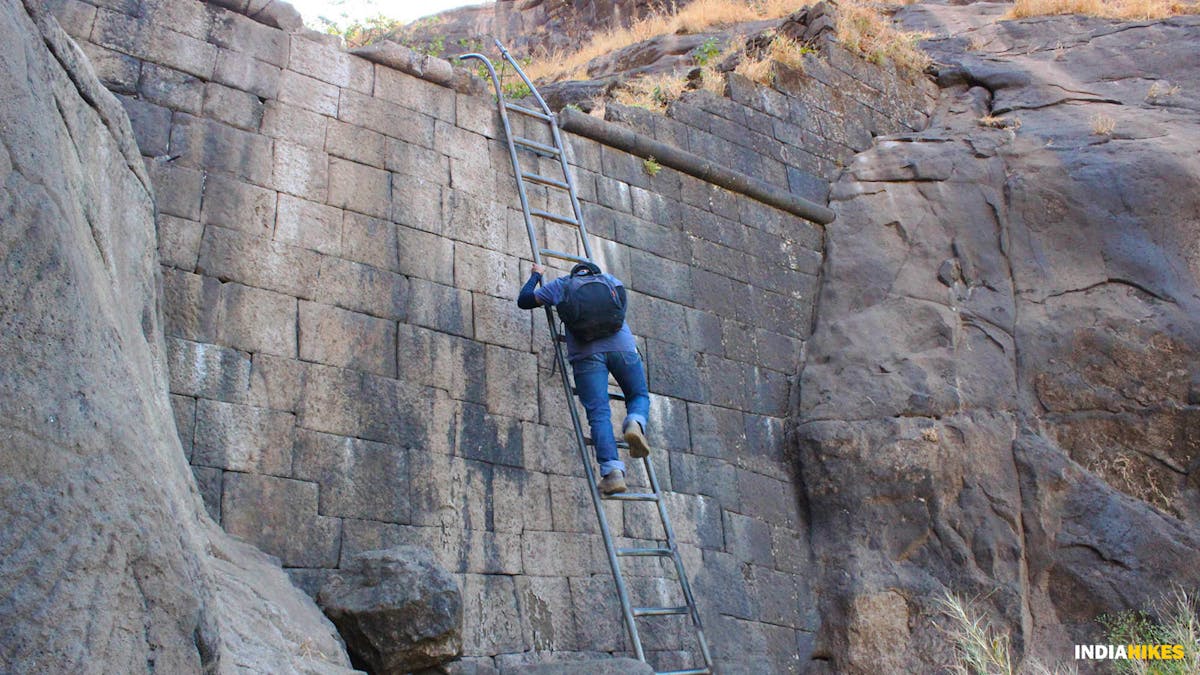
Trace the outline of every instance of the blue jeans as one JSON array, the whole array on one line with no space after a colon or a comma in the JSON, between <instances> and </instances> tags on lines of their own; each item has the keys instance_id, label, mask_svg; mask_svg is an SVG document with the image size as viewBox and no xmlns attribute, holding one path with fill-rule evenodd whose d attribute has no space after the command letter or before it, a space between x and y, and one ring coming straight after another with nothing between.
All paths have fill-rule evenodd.
<instances>
[{"instance_id":1,"label":"blue jeans","mask_svg":"<svg viewBox=\"0 0 1200 675\"><path fill-rule=\"evenodd\" d=\"M615 470L625 471L625 465L620 460L612 431L608 392L608 376L611 371L625 396L626 416L625 425L637 421L646 432L649 401L647 382L641 359L637 352L614 352L596 353L573 362L574 379L579 398L585 409L595 447L596 457L603 476Z\"/></svg>"}]
</instances>

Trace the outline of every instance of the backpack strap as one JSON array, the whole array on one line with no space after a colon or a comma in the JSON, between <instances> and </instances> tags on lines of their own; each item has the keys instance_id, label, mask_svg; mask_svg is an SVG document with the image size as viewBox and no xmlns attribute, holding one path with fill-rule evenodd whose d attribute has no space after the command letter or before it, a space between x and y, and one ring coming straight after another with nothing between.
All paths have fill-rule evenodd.
<instances>
[{"instance_id":1,"label":"backpack strap","mask_svg":"<svg viewBox=\"0 0 1200 675\"><path fill-rule=\"evenodd\" d=\"M571 277L590 275L597 276L601 274L602 272L599 266L590 262L583 262L575 265L572 269L570 275Z\"/></svg>"}]
</instances>

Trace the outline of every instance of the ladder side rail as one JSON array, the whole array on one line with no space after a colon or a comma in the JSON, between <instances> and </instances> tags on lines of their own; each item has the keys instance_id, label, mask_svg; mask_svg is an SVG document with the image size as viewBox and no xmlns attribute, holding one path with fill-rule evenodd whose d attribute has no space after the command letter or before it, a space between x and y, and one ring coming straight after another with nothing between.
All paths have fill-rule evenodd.
<instances>
[{"instance_id":1,"label":"ladder side rail","mask_svg":"<svg viewBox=\"0 0 1200 675\"><path fill-rule=\"evenodd\" d=\"M698 641L706 667L712 669L713 663L698 610L689 581L684 569L682 559L678 550L674 531L667 512L665 500L661 498L662 492L650 459L647 457L642 460L653 492L660 496L657 506L667 540L668 547L671 551L678 578L691 619L697 635Z\"/></svg>"},{"instance_id":2,"label":"ladder side rail","mask_svg":"<svg viewBox=\"0 0 1200 675\"><path fill-rule=\"evenodd\" d=\"M645 662L646 658L640 638L627 589L624 581L602 501L599 496L598 487L578 411L572 392L563 345L558 339L553 310L550 306L546 306L545 310L552 339L555 349L558 368L566 396L574 434L589 486L589 491L599 524L608 559L620 601L623 618L638 660Z\"/></svg>"},{"instance_id":3,"label":"ladder side rail","mask_svg":"<svg viewBox=\"0 0 1200 675\"><path fill-rule=\"evenodd\" d=\"M585 226L581 208L577 198L574 180L568 168L563 144L557 121L551 121L550 126L555 146L559 151L559 160L565 180L569 187L569 196L579 231L585 258L594 259L592 253L588 234ZM553 113L524 71L500 41L496 39L495 42L507 62L511 65L535 98L544 113L553 117Z\"/></svg>"},{"instance_id":4,"label":"ladder side rail","mask_svg":"<svg viewBox=\"0 0 1200 675\"><path fill-rule=\"evenodd\" d=\"M501 118L506 143L513 168L524 221L531 246L534 263L541 265L541 255L537 240L536 231L532 221L527 193L522 175L522 170L515 145L505 103L502 87L494 67L489 58L482 54L476 53L469 53L458 56L458 60L476 59L483 63L487 70L492 81L495 92L498 110Z\"/></svg>"}]
</instances>

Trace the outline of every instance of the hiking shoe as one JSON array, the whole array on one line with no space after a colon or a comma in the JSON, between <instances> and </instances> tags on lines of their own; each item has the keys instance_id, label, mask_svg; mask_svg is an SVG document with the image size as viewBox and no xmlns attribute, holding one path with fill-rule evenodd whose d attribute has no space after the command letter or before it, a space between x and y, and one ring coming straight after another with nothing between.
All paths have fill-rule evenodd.
<instances>
[{"instance_id":1,"label":"hiking shoe","mask_svg":"<svg viewBox=\"0 0 1200 675\"><path fill-rule=\"evenodd\" d=\"M630 456L634 458L643 458L649 456L650 448L644 434L641 424L635 421L626 425L624 436L625 441L629 444Z\"/></svg>"},{"instance_id":2,"label":"hiking shoe","mask_svg":"<svg viewBox=\"0 0 1200 675\"><path fill-rule=\"evenodd\" d=\"M624 476L624 472L620 470L615 470L604 476L599 484L599 489L601 493L607 495L626 492L627 488Z\"/></svg>"}]
</instances>

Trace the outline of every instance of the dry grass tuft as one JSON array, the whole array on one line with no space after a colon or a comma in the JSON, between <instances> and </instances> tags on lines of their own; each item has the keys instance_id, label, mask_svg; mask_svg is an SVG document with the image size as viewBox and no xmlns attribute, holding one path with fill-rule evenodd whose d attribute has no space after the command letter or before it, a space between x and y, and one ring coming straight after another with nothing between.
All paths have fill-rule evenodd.
<instances>
[{"instance_id":1,"label":"dry grass tuft","mask_svg":"<svg viewBox=\"0 0 1200 675\"><path fill-rule=\"evenodd\" d=\"M873 5L857 0L843 0L839 5L837 36L843 45L874 63L881 63L885 60L890 60L901 70L906 70L912 73L921 73L930 63L932 59L917 47L917 43L924 38L924 34L901 31L893 27L891 21Z\"/></svg>"},{"instance_id":2,"label":"dry grass tuft","mask_svg":"<svg viewBox=\"0 0 1200 675\"><path fill-rule=\"evenodd\" d=\"M747 54L735 68L734 72L760 84L769 86L774 83L776 63L795 70L803 71L805 54L816 53L814 49L800 42L782 35L776 35L760 54L753 56Z\"/></svg>"},{"instance_id":3,"label":"dry grass tuft","mask_svg":"<svg viewBox=\"0 0 1200 675\"><path fill-rule=\"evenodd\" d=\"M658 112L663 112L669 104L680 97L685 90L687 82L684 76L672 73L666 74L644 75L628 82L621 88L614 91L613 97L616 102L620 104L645 108Z\"/></svg>"},{"instance_id":4,"label":"dry grass tuft","mask_svg":"<svg viewBox=\"0 0 1200 675\"><path fill-rule=\"evenodd\" d=\"M1159 99L1171 97L1177 95L1180 91L1179 85L1172 85L1163 81L1156 81L1151 85L1145 98L1148 101L1153 102Z\"/></svg>"},{"instance_id":5,"label":"dry grass tuft","mask_svg":"<svg viewBox=\"0 0 1200 675\"><path fill-rule=\"evenodd\" d=\"M700 89L707 91L719 96L726 96L726 75L713 67L706 65L701 68Z\"/></svg>"},{"instance_id":6,"label":"dry grass tuft","mask_svg":"<svg viewBox=\"0 0 1200 675\"><path fill-rule=\"evenodd\" d=\"M1175 0L1017 0L1008 14L1008 18L1020 18L1049 15L1078 14L1114 19L1133 20L1159 19L1182 14L1193 14L1200 13L1200 3Z\"/></svg>"},{"instance_id":7,"label":"dry grass tuft","mask_svg":"<svg viewBox=\"0 0 1200 675\"><path fill-rule=\"evenodd\" d=\"M1097 113L1090 118L1091 130L1093 134L1107 136L1111 135L1115 129L1116 124L1116 120L1112 117L1103 113Z\"/></svg>"},{"instance_id":8,"label":"dry grass tuft","mask_svg":"<svg viewBox=\"0 0 1200 675\"><path fill-rule=\"evenodd\" d=\"M764 55L757 57L751 57L747 54L735 68L734 72L762 85L770 86L774 83L775 73L773 61Z\"/></svg>"},{"instance_id":9,"label":"dry grass tuft","mask_svg":"<svg viewBox=\"0 0 1200 675\"><path fill-rule=\"evenodd\" d=\"M954 647L955 661L950 667L951 672L963 675L986 673L990 675L1013 675L1017 672L1012 661L1010 637L1007 632L996 628L973 602L947 591L936 601L941 613L947 620L937 626Z\"/></svg>"},{"instance_id":10,"label":"dry grass tuft","mask_svg":"<svg viewBox=\"0 0 1200 675\"><path fill-rule=\"evenodd\" d=\"M662 35L678 33L697 33L738 23L783 17L811 4L811 0L762 0L758 2L747 2L743 0L696 0L674 13L654 13L626 28L615 29L596 34L580 50L570 53L553 53L531 63L525 70L532 79L543 81L586 78L586 64L594 59L630 45Z\"/></svg>"},{"instance_id":11,"label":"dry grass tuft","mask_svg":"<svg viewBox=\"0 0 1200 675\"><path fill-rule=\"evenodd\" d=\"M1020 128L1022 122L1017 118L1011 118L999 116L987 115L976 120L982 126L998 129L1010 129L1015 130Z\"/></svg>"}]
</instances>

